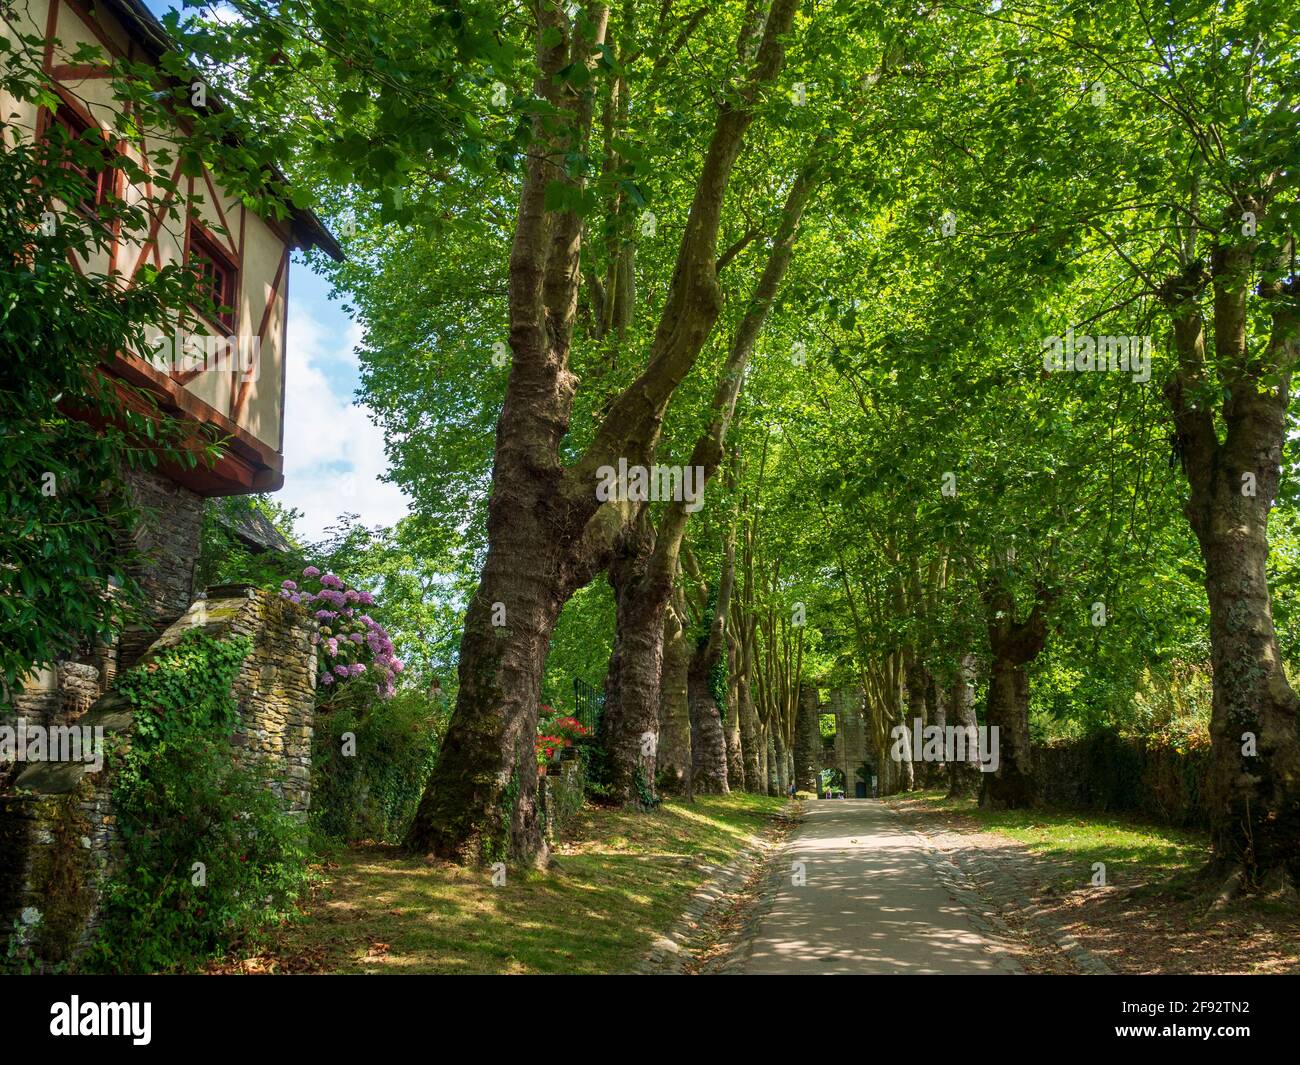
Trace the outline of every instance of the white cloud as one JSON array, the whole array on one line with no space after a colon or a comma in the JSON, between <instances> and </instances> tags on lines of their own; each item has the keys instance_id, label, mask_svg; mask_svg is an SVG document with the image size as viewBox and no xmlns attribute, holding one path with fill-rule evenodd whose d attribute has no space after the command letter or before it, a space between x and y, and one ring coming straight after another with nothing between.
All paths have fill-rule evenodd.
<instances>
[{"instance_id":1,"label":"white cloud","mask_svg":"<svg viewBox=\"0 0 1300 1065\"><path fill-rule=\"evenodd\" d=\"M284 456L285 486L273 497L282 504L299 509L303 514L297 529L308 540L320 539L341 513L357 513L366 526L393 524L407 513L407 499L397 486L379 481L387 469L383 432L372 423L367 408L352 401L357 365L355 350L362 336L355 322L333 335L309 307L291 299L287 332L287 366Z\"/></svg>"}]
</instances>

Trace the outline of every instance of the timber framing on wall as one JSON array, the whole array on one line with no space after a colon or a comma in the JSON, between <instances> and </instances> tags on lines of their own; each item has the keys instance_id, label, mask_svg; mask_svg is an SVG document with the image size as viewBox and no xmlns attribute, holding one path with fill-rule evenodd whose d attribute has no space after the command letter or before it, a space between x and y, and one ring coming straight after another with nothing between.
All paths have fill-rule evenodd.
<instances>
[{"instance_id":1,"label":"timber framing on wall","mask_svg":"<svg viewBox=\"0 0 1300 1065\"><path fill-rule=\"evenodd\" d=\"M91 93L91 84L111 78L116 61L153 62L176 48L161 24L140 0L49 0L44 16L45 44L42 61L61 103L78 122L101 132L107 152L138 154L143 177L139 188L149 203L147 224L137 239L123 241L119 223L113 225L106 270L130 285L148 262L160 270L168 261L189 262L193 239L230 274L231 316L217 323L210 314L196 313L210 334L258 345L257 352L275 354L265 363L273 369L255 380L238 365L204 372L173 367L159 369L140 353L116 352L104 357L105 370L125 384L151 393L163 411L194 424L194 447L214 438L221 440L225 453L214 466L168 469L169 476L204 496L274 490L283 483L284 394L287 377L288 273L292 250L317 248L339 261L343 256L334 238L312 212L293 208L285 221L254 212L238 197L225 202L212 172L182 177L182 162L160 169L152 157L171 134L145 130L134 144L115 136L99 109L124 109L103 86ZM105 62L70 62L56 45L62 33L67 40L88 39L105 53ZM31 118L37 140L46 135L54 113L39 106ZM129 195L125 172L114 167L112 194L120 199ZM271 183L287 187L285 176L270 166ZM70 253L70 263L83 276L90 267ZM208 107L219 112L225 106L209 91ZM213 385L212 373L228 378L228 385ZM187 123L177 118L177 133L183 137ZM38 5L31 18L42 19ZM128 397L131 387L117 390Z\"/></svg>"}]
</instances>

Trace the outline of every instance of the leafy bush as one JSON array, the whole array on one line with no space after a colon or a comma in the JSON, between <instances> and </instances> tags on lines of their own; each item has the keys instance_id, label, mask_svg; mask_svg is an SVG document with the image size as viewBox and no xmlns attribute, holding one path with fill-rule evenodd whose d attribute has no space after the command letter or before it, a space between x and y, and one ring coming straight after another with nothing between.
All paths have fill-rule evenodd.
<instances>
[{"instance_id":1,"label":"leafy bush","mask_svg":"<svg viewBox=\"0 0 1300 1065\"><path fill-rule=\"evenodd\" d=\"M178 643L126 673L117 683L116 690L139 711L133 722L137 742L145 746L155 746L173 738L187 737L195 728L210 735L229 734L237 723L237 707L231 691L241 665L251 650L251 641L246 637L217 640L196 631L183 634Z\"/></svg>"},{"instance_id":2,"label":"leafy bush","mask_svg":"<svg viewBox=\"0 0 1300 1065\"><path fill-rule=\"evenodd\" d=\"M221 641L197 632L185 635L177 645L127 673L117 687L136 708L133 744L111 752L112 786L123 850L122 862L106 889L99 933L87 957L87 968L108 972L185 971L254 939L265 926L289 915L308 878L302 825L285 812L260 773L236 761L228 737L238 715L230 687L251 646L246 637Z\"/></svg>"},{"instance_id":3,"label":"leafy bush","mask_svg":"<svg viewBox=\"0 0 1300 1065\"><path fill-rule=\"evenodd\" d=\"M446 700L432 698L417 690L403 690L390 699L373 698L367 706L343 706L319 716L313 744L313 829L325 839L345 842L365 838L395 841L402 836L414 813L434 762L450 715Z\"/></svg>"}]
</instances>

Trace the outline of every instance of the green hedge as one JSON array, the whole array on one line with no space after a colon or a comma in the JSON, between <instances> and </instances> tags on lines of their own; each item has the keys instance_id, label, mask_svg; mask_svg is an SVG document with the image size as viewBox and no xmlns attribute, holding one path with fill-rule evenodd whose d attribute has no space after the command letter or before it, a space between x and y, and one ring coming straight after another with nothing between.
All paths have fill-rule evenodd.
<instances>
[{"instance_id":1,"label":"green hedge","mask_svg":"<svg viewBox=\"0 0 1300 1065\"><path fill-rule=\"evenodd\" d=\"M433 700L419 691L401 691L389 700L376 699L360 707L345 707L318 715L313 743L313 792L311 821L316 833L328 841L347 842L366 839L398 842L409 824L435 761L449 712L444 700Z\"/></svg>"},{"instance_id":2,"label":"green hedge","mask_svg":"<svg viewBox=\"0 0 1300 1065\"><path fill-rule=\"evenodd\" d=\"M1075 740L1057 742L1034 748L1035 773L1043 800L1052 805L1120 812L1136 812L1176 826L1204 826L1208 824L1206 801L1209 760L1209 747L1199 743L1174 744L1159 736L1127 737L1099 731Z\"/></svg>"},{"instance_id":3,"label":"green hedge","mask_svg":"<svg viewBox=\"0 0 1300 1065\"><path fill-rule=\"evenodd\" d=\"M135 714L131 744L110 752L110 772L124 859L107 886L100 923L83 967L99 972L144 973L192 970L236 947L248 947L266 927L295 913L295 901L309 882L304 826L285 811L260 772L237 762L228 739L238 717L230 687L251 645L246 637L221 641L196 632L121 678L116 689L131 701Z\"/></svg>"}]
</instances>

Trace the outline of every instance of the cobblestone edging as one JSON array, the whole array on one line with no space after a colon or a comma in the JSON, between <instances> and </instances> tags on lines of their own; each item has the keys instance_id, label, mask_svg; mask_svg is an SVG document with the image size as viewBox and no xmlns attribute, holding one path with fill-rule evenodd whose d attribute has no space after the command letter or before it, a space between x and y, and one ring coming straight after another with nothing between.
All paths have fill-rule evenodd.
<instances>
[{"instance_id":1,"label":"cobblestone edging","mask_svg":"<svg viewBox=\"0 0 1300 1065\"><path fill-rule=\"evenodd\" d=\"M768 848L760 846L749 847L738 853L726 866L705 866L709 878L690 897L685 911L667 932L653 942L647 954L633 972L640 975L680 975L693 956L691 949L708 917L742 886L753 872L756 863L769 861L784 852L788 843ZM787 803L780 813L786 817L796 817L799 803Z\"/></svg>"},{"instance_id":2,"label":"cobblestone edging","mask_svg":"<svg viewBox=\"0 0 1300 1065\"><path fill-rule=\"evenodd\" d=\"M967 873L960 868L935 844L927 830L887 804L890 811L907 825L907 830L920 841L925 858L951 893L968 908L982 930L996 929L993 935L1008 938L1014 938L1012 930L1000 913L988 911L991 904L980 894ZM1089 951L1074 937L1061 929L1045 917L1046 908L1036 903L1016 887L1010 894L1016 905L1015 915L1025 918L1063 952L1083 975L1114 975L1113 970L1101 959ZM982 874L1005 881L1004 871L997 869L993 860L978 852L970 860ZM997 945L999 953L1005 949Z\"/></svg>"}]
</instances>

